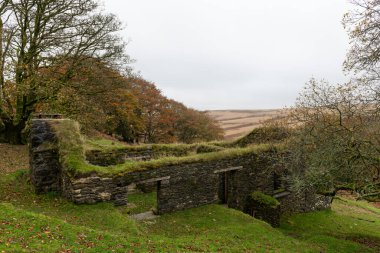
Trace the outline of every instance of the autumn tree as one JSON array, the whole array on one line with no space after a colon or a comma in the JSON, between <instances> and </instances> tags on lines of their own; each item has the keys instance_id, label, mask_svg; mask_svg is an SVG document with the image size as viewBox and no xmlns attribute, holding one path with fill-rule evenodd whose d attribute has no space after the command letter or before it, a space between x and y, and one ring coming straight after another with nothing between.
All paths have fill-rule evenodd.
<instances>
[{"instance_id":1,"label":"autumn tree","mask_svg":"<svg viewBox=\"0 0 380 253\"><path fill-rule=\"evenodd\" d=\"M140 77L131 77L129 80L132 92L137 98L139 102L139 106L141 109L141 116L143 120L143 129L142 136L143 142L149 143L166 142L175 142L176 140L174 136L172 125L176 119L169 109L168 106L168 100L162 95L160 90L152 83L147 81Z\"/></svg>"},{"instance_id":2,"label":"autumn tree","mask_svg":"<svg viewBox=\"0 0 380 253\"><path fill-rule=\"evenodd\" d=\"M205 141L219 140L223 139L223 131L216 121L204 112L201 112L187 107L182 104L175 101L171 101L172 107L175 113L176 117L175 126L174 125L175 131L178 141L185 143L191 143Z\"/></svg>"},{"instance_id":3,"label":"autumn tree","mask_svg":"<svg viewBox=\"0 0 380 253\"><path fill-rule=\"evenodd\" d=\"M63 86L48 100L38 103L36 107L36 111L47 112L59 112L70 118L74 119L80 122L84 131L88 134L92 134L96 131L111 135L115 135L125 141L133 142L139 135L142 131L143 124L137 98L132 94L128 78L98 59L85 59L77 66L77 70L67 82L65 86ZM60 74L54 69L45 68L41 70L41 74L51 79L59 78ZM59 71L64 73L69 64L64 64Z\"/></svg>"},{"instance_id":4,"label":"autumn tree","mask_svg":"<svg viewBox=\"0 0 380 253\"><path fill-rule=\"evenodd\" d=\"M131 77L130 81L132 89L132 93L137 97L140 105L142 118L144 122L143 141L150 143L163 142L167 143L176 142L190 143L200 141L204 141L215 140L223 138L223 131L211 117L204 113L191 109L176 101L169 99L162 95L160 90L152 83L145 80L140 77Z\"/></svg>"},{"instance_id":5,"label":"autumn tree","mask_svg":"<svg viewBox=\"0 0 380 253\"><path fill-rule=\"evenodd\" d=\"M2 93L0 100L0 111L3 135L12 143L21 143L21 133L36 105L42 101L47 100L52 96L74 76L78 66L84 59L91 58L99 59L109 65L120 70L124 69L129 60L124 50L126 44L117 33L121 28L121 23L113 14L106 14L101 11L97 2L93 0L10 0L1 2L0 9L0 31L1 49L0 68L1 72L0 85ZM50 80L47 76L41 75L41 68L48 68L53 72L61 74ZM64 72L60 72L62 65L65 65Z\"/></svg>"}]
</instances>

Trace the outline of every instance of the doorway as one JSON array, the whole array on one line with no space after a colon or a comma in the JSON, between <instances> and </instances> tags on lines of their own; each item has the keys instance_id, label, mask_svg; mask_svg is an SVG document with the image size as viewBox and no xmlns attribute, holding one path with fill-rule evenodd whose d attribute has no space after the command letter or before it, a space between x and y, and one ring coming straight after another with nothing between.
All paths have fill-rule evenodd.
<instances>
[{"instance_id":1,"label":"doorway","mask_svg":"<svg viewBox=\"0 0 380 253\"><path fill-rule=\"evenodd\" d=\"M221 172L223 173L219 173L219 189L218 193L219 199L220 204L227 204L228 202L229 196L228 198L229 182L229 172Z\"/></svg>"},{"instance_id":2,"label":"doorway","mask_svg":"<svg viewBox=\"0 0 380 253\"><path fill-rule=\"evenodd\" d=\"M214 173L217 174L218 178L218 193L219 203L222 204L227 204L231 201L230 197L234 195L232 195L233 187L233 181L236 172L243 169L243 166L238 166L234 167L230 167L228 168L215 170Z\"/></svg>"}]
</instances>

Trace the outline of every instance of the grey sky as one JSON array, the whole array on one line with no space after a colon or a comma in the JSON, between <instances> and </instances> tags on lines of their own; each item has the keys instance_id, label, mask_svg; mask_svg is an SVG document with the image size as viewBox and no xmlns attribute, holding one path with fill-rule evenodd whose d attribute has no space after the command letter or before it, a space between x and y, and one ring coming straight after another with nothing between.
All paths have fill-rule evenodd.
<instances>
[{"instance_id":1,"label":"grey sky","mask_svg":"<svg viewBox=\"0 0 380 253\"><path fill-rule=\"evenodd\" d=\"M124 36L129 39L128 52L137 62L132 66L140 72L144 78L155 83L165 95L196 109L237 109L278 108L292 104L305 83L312 77L320 79L324 78L334 83L346 80L342 72L342 65L348 46L348 39L341 22L344 13L351 7L346 0L230 0L104 0L105 10L117 14L126 25Z\"/></svg>"}]
</instances>

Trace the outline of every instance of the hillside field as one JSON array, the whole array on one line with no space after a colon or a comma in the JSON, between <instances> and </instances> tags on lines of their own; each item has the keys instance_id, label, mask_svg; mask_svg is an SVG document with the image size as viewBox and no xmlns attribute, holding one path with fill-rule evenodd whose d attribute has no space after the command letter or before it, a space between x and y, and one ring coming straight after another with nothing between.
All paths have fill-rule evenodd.
<instances>
[{"instance_id":1,"label":"hillside field","mask_svg":"<svg viewBox=\"0 0 380 253\"><path fill-rule=\"evenodd\" d=\"M286 113L286 111L282 109L266 109L261 110L211 110L206 112L218 122L221 127L225 132L225 140L231 140L236 139L243 136L251 131L255 128L259 127L267 120L283 117Z\"/></svg>"},{"instance_id":2,"label":"hillside field","mask_svg":"<svg viewBox=\"0 0 380 253\"><path fill-rule=\"evenodd\" d=\"M340 198L335 199L331 210L312 213L295 215L284 218L279 229L275 229L264 223L238 211L219 205L209 205L161 216L152 220L136 221L131 218L132 214L150 210L155 204L155 193L146 194L136 193L129 197L130 205L126 207L116 207L107 203L92 205L76 205L68 202L56 194L35 195L29 182L26 157L27 148L22 146L1 145L0 159L2 168L0 180L0 253L19 252L380 252L380 210L370 203ZM5 153L4 150L13 150Z\"/></svg>"}]
</instances>

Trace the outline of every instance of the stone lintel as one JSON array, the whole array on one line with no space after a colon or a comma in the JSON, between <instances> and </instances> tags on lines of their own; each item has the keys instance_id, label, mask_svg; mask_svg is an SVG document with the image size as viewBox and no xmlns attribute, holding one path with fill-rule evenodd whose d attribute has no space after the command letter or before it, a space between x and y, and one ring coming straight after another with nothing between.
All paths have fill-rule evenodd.
<instances>
[{"instance_id":1,"label":"stone lintel","mask_svg":"<svg viewBox=\"0 0 380 253\"><path fill-rule=\"evenodd\" d=\"M232 167L224 169L216 170L214 171L215 175L217 173L221 173L230 171L234 171L243 169L243 166L238 166L236 167Z\"/></svg>"}]
</instances>

